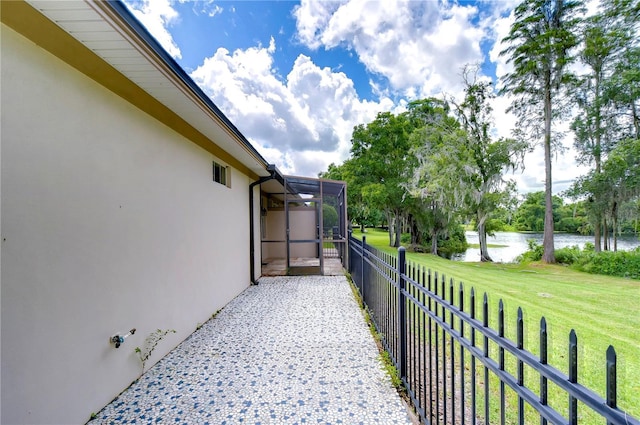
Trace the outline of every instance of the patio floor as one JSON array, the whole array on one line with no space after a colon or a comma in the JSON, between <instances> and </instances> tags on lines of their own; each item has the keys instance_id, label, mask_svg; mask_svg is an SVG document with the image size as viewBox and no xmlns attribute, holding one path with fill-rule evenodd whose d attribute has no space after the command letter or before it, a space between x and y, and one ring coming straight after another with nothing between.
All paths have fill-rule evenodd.
<instances>
[{"instance_id":1,"label":"patio floor","mask_svg":"<svg viewBox=\"0 0 640 425\"><path fill-rule=\"evenodd\" d=\"M286 262L286 259L267 259L262 266L262 276L285 276L288 274ZM319 274L319 259L315 258L292 258L290 264L293 269L307 269L316 271L311 274ZM344 270L340 258L324 258L324 276L340 276L344 275Z\"/></svg>"},{"instance_id":2,"label":"patio floor","mask_svg":"<svg viewBox=\"0 0 640 425\"><path fill-rule=\"evenodd\" d=\"M407 407L393 388L379 361L378 352L345 276L294 276L289 277L262 277L257 286L251 286L141 377L138 381L102 410L90 424L160 423L183 424L308 424L412 424Z\"/></svg>"}]
</instances>

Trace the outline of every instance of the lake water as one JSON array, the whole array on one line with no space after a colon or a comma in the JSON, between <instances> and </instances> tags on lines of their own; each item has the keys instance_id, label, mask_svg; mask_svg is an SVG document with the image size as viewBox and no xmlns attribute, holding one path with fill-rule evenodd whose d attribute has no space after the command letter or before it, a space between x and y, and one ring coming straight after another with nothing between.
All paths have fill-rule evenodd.
<instances>
[{"instance_id":1,"label":"lake water","mask_svg":"<svg viewBox=\"0 0 640 425\"><path fill-rule=\"evenodd\" d=\"M495 236L487 236L487 244L507 245L506 247L498 248L488 247L490 257L496 262L513 262L517 256L528 250L528 239L534 239L537 243L542 244L543 237L543 233L534 233L496 232ZM569 246L577 245L582 249L586 242L594 243L593 236L584 236L572 234L556 234L554 237L554 245L556 249ZM618 250L629 250L640 246L640 239L636 236L630 236L626 235L618 237ZM480 257L479 248L470 248L463 254L455 255L453 259L457 261L474 262L480 262ZM479 244L478 233L474 231L467 231L466 236L467 242L471 244ZM611 246L613 243L611 238Z\"/></svg>"}]
</instances>

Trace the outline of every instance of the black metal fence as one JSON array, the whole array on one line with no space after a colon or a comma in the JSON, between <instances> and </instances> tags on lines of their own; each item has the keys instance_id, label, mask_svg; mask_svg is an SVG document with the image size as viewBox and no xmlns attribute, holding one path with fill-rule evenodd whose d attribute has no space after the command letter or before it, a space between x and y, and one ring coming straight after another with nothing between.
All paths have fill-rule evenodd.
<instances>
[{"instance_id":1,"label":"black metal fence","mask_svg":"<svg viewBox=\"0 0 640 425\"><path fill-rule=\"evenodd\" d=\"M541 318L539 334L539 357L524 348L523 311L518 309L515 343L506 338L503 302L499 302L497 330L489 327L489 305L486 292L480 304L483 312L476 312L476 295L473 288L466 294L461 283L456 292L452 279L447 283L445 277L406 262L404 248L399 248L397 256L376 249L350 235L349 240L349 271L387 351L391 355L423 424L519 423L562 424L595 423L640 425L640 421L617 408L616 371L616 353L611 345L606 352L606 399L578 383L578 347L576 333L572 330L569 336L567 357L569 366L566 374L548 364L547 327L545 319ZM557 404L557 393L563 393L561 405ZM554 395L554 401L549 400L551 391Z\"/></svg>"}]
</instances>

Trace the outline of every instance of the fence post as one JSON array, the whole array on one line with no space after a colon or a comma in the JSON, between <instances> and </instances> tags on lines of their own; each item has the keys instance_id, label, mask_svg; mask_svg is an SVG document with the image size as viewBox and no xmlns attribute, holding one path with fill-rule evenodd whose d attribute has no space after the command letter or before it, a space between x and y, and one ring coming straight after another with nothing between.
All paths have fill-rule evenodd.
<instances>
[{"instance_id":1,"label":"fence post","mask_svg":"<svg viewBox=\"0 0 640 425\"><path fill-rule=\"evenodd\" d=\"M366 236L362 235L362 245L361 264L361 268L360 272L361 276L361 289L362 307L366 306L365 299L365 264Z\"/></svg>"},{"instance_id":2,"label":"fence post","mask_svg":"<svg viewBox=\"0 0 640 425\"><path fill-rule=\"evenodd\" d=\"M476 413L477 409L476 396L476 356L472 354L471 359L471 381L470 385L471 389L471 417L473 422L476 422ZM475 294L475 290L472 286L470 294L470 312L469 312L471 319L476 319L475 311L476 305ZM471 347L474 348L476 347L476 329L474 325L470 325L470 339Z\"/></svg>"},{"instance_id":3,"label":"fence post","mask_svg":"<svg viewBox=\"0 0 640 425\"><path fill-rule=\"evenodd\" d=\"M606 398L607 406L608 406L616 410L617 406L617 395L616 368L617 358L616 353L614 348L610 345L606 352ZM608 421L606 425L611 425L614 423Z\"/></svg>"},{"instance_id":4,"label":"fence post","mask_svg":"<svg viewBox=\"0 0 640 425\"><path fill-rule=\"evenodd\" d=\"M578 361L577 338L576 332L573 328L570 333L569 342L569 374L568 372L569 382L576 384L578 381ZM578 408L577 399L570 395L569 398L569 425L577 425L578 421L577 406Z\"/></svg>"},{"instance_id":5,"label":"fence post","mask_svg":"<svg viewBox=\"0 0 640 425\"><path fill-rule=\"evenodd\" d=\"M465 424L465 373L460 373L460 391L459 395L460 399L460 424L463 425ZM459 302L459 308L460 312L464 312L464 291L463 284L461 281L459 284L459 294L458 298ZM460 360L460 370L463 371L465 370L465 349L463 344L459 344ZM460 336L464 339L464 321L460 319ZM453 419L455 420L455 416Z\"/></svg>"},{"instance_id":6,"label":"fence post","mask_svg":"<svg viewBox=\"0 0 640 425\"><path fill-rule=\"evenodd\" d=\"M506 422L505 389L505 385L504 381L500 378L500 424L504 425ZM504 306L503 301L501 298L499 301L498 318L498 325L499 335L502 341L505 335L504 318ZM505 371L505 352L504 348L500 344L499 349L499 368L501 371Z\"/></svg>"},{"instance_id":7,"label":"fence post","mask_svg":"<svg viewBox=\"0 0 640 425\"><path fill-rule=\"evenodd\" d=\"M399 292L399 323L400 339L399 343L400 345L399 360L400 376L403 381L406 377L407 368L406 349L406 342L407 338L406 331L406 302L405 289L406 283L404 275L406 267L406 253L405 248L401 246L398 250L398 270Z\"/></svg>"},{"instance_id":8,"label":"fence post","mask_svg":"<svg viewBox=\"0 0 640 425\"><path fill-rule=\"evenodd\" d=\"M542 317L540 323L540 335L539 339L540 343L540 364L545 365L547 364L548 352L548 337L547 326L545 317ZM544 375L540 374L540 402L544 408L547 404L548 400L548 390L547 379ZM540 425L547 425L547 419L540 415Z\"/></svg>"},{"instance_id":9,"label":"fence post","mask_svg":"<svg viewBox=\"0 0 640 425\"><path fill-rule=\"evenodd\" d=\"M524 350L524 337L523 314L522 309L523 308L519 307L517 313L517 345L519 350ZM524 386L524 364L522 360L518 359L517 366L517 381L519 386L522 387ZM524 407L524 401L522 397L518 396L518 424L525 424Z\"/></svg>"},{"instance_id":10,"label":"fence post","mask_svg":"<svg viewBox=\"0 0 640 425\"><path fill-rule=\"evenodd\" d=\"M490 398L489 381L489 369L485 364L484 369L484 391L485 389L484 398L484 417L485 425L490 425L490 404L489 402ZM485 291L483 299L483 327L486 328L488 327L488 297ZM485 358L489 358L489 338L485 335L483 338L484 343L483 347L484 347L483 353Z\"/></svg>"}]
</instances>

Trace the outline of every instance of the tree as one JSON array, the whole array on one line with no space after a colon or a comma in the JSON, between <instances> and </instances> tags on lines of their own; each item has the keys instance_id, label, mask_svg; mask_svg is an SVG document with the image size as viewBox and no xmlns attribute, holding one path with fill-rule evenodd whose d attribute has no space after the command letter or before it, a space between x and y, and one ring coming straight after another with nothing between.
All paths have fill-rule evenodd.
<instances>
[{"instance_id":1,"label":"tree","mask_svg":"<svg viewBox=\"0 0 640 425\"><path fill-rule=\"evenodd\" d=\"M450 128L439 126L426 126L416 131L412 136L417 143L412 152L418 160L418 165L408 186L411 195L421 200L422 208L426 213L424 220L428 227L432 254L438 255L438 241L441 236L446 235L453 221L453 217L460 212L464 204L465 190L459 178L460 159L464 157L466 152L462 149L464 145L465 132L458 128Z\"/></svg>"},{"instance_id":2,"label":"tree","mask_svg":"<svg viewBox=\"0 0 640 425\"><path fill-rule=\"evenodd\" d=\"M514 70L505 76L503 91L515 97L510 109L515 112L518 119L518 127L531 139L536 140L544 134L545 180L545 219L543 243L544 251L542 261L549 263L555 262L554 243L553 234L554 230L552 201L552 121L559 111L557 107L561 90L571 80L571 76L566 70L566 66L574 60L570 53L578 43L576 31L579 20L575 17L582 11L582 2L575 0L525 0L514 9L515 20L507 37L502 40L509 45L500 55L509 55L508 62L513 64Z\"/></svg>"},{"instance_id":3,"label":"tree","mask_svg":"<svg viewBox=\"0 0 640 425\"><path fill-rule=\"evenodd\" d=\"M460 161L466 154L464 139L466 134L455 119L449 115L449 105L444 101L432 98L415 102L409 105L408 116L414 127L411 137L411 157L417 158L417 163L410 178L405 185L410 195L416 199L415 206L418 211L414 218L419 220L411 231L421 232L420 226L425 228L431 243L430 253L438 255L438 241L448 233L454 223L453 217L460 212L465 194L464 183L459 180Z\"/></svg>"},{"instance_id":4,"label":"tree","mask_svg":"<svg viewBox=\"0 0 640 425\"><path fill-rule=\"evenodd\" d=\"M412 145L419 142L419 138L413 135L428 127L432 133L435 129L459 128L457 121L448 114L449 110L446 101L431 98L411 102L406 112L396 115L389 112L379 114L372 122L354 127L352 138L351 158L339 166L332 164L325 173L321 173L321 177L343 180L348 183L348 210L350 218L356 220L363 228L366 223L378 221L382 210L389 226L389 238L391 246L399 246L401 231L410 227L413 241L425 235L436 245L446 233L448 222L448 216L442 213L438 205L413 196L409 191L407 182L413 175L417 159L412 153Z\"/></svg>"},{"instance_id":5,"label":"tree","mask_svg":"<svg viewBox=\"0 0 640 425\"><path fill-rule=\"evenodd\" d=\"M639 137L640 123L638 119L636 103L640 96L640 52L635 34L638 24L633 17L640 3L636 0L612 0L597 14L587 19L584 27L582 48L580 58L587 71L578 81L575 98L579 111L571 126L576 136L574 145L578 153L578 159L580 163L593 165L593 173L578 181L572 190L573 196L588 195L587 207L594 232L594 245L596 253L601 251L601 237L604 233L604 250L608 249L608 229L607 220L612 219L617 221L617 214L612 214L611 196L616 192L616 188L609 186L613 182L608 178L601 178L603 161L620 140L631 137Z\"/></svg>"},{"instance_id":6,"label":"tree","mask_svg":"<svg viewBox=\"0 0 640 425\"><path fill-rule=\"evenodd\" d=\"M325 172L318 173L320 178L345 181L349 189L347 192L347 211L348 219L354 221L360 225L362 230L364 230L364 226L367 221L369 209L362 199L361 192L359 185L359 181L355 178L353 170L352 160L350 159L340 165L330 164Z\"/></svg>"},{"instance_id":7,"label":"tree","mask_svg":"<svg viewBox=\"0 0 640 425\"><path fill-rule=\"evenodd\" d=\"M545 193L541 191L539 192L533 192L526 195L524 200L517 209L514 218L515 226L518 231L528 231L539 232L544 230L545 220ZM562 205L561 197L555 196L552 198L553 202L554 223L560 220L560 208Z\"/></svg>"},{"instance_id":8,"label":"tree","mask_svg":"<svg viewBox=\"0 0 640 425\"><path fill-rule=\"evenodd\" d=\"M616 57L614 71L605 88L609 97L613 100L621 114L627 117L628 126L625 130L624 122L622 127L626 132L621 138L631 138L640 139L640 97L640 41L638 35L638 31L640 27L640 0L612 0L605 3L604 12L604 19L612 23L618 36L619 51Z\"/></svg>"},{"instance_id":9,"label":"tree","mask_svg":"<svg viewBox=\"0 0 640 425\"><path fill-rule=\"evenodd\" d=\"M412 171L413 158L408 155L410 149L409 140L410 124L405 114L395 115L389 112L378 113L375 120L365 126L361 124L355 127L353 132L351 153L352 157L351 171L360 188L363 203L372 207L379 209L385 213L389 227L390 246L400 247L401 225L403 213L403 205L407 194L404 183Z\"/></svg>"},{"instance_id":10,"label":"tree","mask_svg":"<svg viewBox=\"0 0 640 425\"><path fill-rule=\"evenodd\" d=\"M608 130L606 113L608 104L603 88L606 76L606 67L615 51L615 37L607 29L602 15L597 15L588 21L584 33L584 47L581 54L582 62L588 66L589 73L580 79L576 94L576 103L581 111L574 119L571 127L575 134L574 146L578 152L578 163L594 164L594 174L600 174L603 150L608 151L608 145L603 146L603 138ZM598 202L592 202L588 204L592 210L594 234L594 245L596 253L601 251L601 226L604 212L596 207L602 204ZM607 142L611 138L605 138Z\"/></svg>"},{"instance_id":11,"label":"tree","mask_svg":"<svg viewBox=\"0 0 640 425\"><path fill-rule=\"evenodd\" d=\"M455 153L457 159L465 158L465 162L459 163L458 177L465 183L461 186L466 190L465 201L466 207L474 217L478 232L481 262L492 261L488 253L487 240L487 222L499 207L506 204L515 193L515 183L503 181L503 172L509 168L516 169L522 161L527 146L513 139L492 140L490 133L492 122L492 109L489 102L493 95L492 83L488 81L480 81L478 77L479 65L467 66L463 69L463 79L465 87L465 98L459 106L452 98L456 114L467 134L460 149L466 151L466 155ZM455 161L455 157L449 160Z\"/></svg>"},{"instance_id":12,"label":"tree","mask_svg":"<svg viewBox=\"0 0 640 425\"><path fill-rule=\"evenodd\" d=\"M323 230L332 229L334 227L339 225L339 217L337 211L335 207L329 204L323 203L322 207L323 213Z\"/></svg>"},{"instance_id":13,"label":"tree","mask_svg":"<svg viewBox=\"0 0 640 425\"><path fill-rule=\"evenodd\" d=\"M635 46L625 50L617 63L611 79L608 83L606 90L617 106L619 114L627 117L628 125L625 129L623 125L623 136L640 139L640 47Z\"/></svg>"},{"instance_id":14,"label":"tree","mask_svg":"<svg viewBox=\"0 0 640 425\"><path fill-rule=\"evenodd\" d=\"M565 204L559 207L559 220L556 220L556 229L563 232L583 234L591 234L591 227L588 220L584 201L569 204Z\"/></svg>"},{"instance_id":15,"label":"tree","mask_svg":"<svg viewBox=\"0 0 640 425\"><path fill-rule=\"evenodd\" d=\"M586 196L589 211L604 211L611 220L613 226L614 240L613 250L617 249L617 235L619 227L620 212L625 204L637 202L640 192L640 139L626 139L619 142L602 165L602 170L599 174L592 169L588 174L577 179L567 193L574 198ZM595 207L589 204L599 203ZM606 232L604 238L608 238Z\"/></svg>"},{"instance_id":16,"label":"tree","mask_svg":"<svg viewBox=\"0 0 640 425\"><path fill-rule=\"evenodd\" d=\"M640 139L627 139L620 142L611 153L603 165L603 170L602 175L608 189L608 198L609 211L613 226L614 242L614 251L617 250L617 234L620 205L636 198L640 195Z\"/></svg>"},{"instance_id":17,"label":"tree","mask_svg":"<svg viewBox=\"0 0 640 425\"><path fill-rule=\"evenodd\" d=\"M613 0L605 3L603 19L609 22L615 33L618 48L614 57L615 66L612 73L606 81L604 92L609 101L614 107L617 125L615 135L617 144L640 139L640 42L638 38L638 29L640 25L640 0ZM614 241L614 250L616 249L619 213L620 207L624 205L624 200L620 203L612 198L619 194L618 180L611 175L611 162L609 162L609 175L602 179L605 184L613 184L605 193L610 198L608 202L609 210L606 216L613 221ZM608 245L608 228L605 217L604 221L605 243L605 249L609 249ZM621 194L625 200L626 195ZM625 192L629 189L627 185Z\"/></svg>"},{"instance_id":18,"label":"tree","mask_svg":"<svg viewBox=\"0 0 640 425\"><path fill-rule=\"evenodd\" d=\"M613 80L618 67L620 76L626 74L620 69L624 51L631 40L629 28L616 12L610 11L592 16L587 20L583 33L583 45L580 57L588 72L579 79L575 99L580 112L574 119L571 127L575 134L574 146L578 152L578 162L585 164L593 164L595 176L602 172L602 161L615 145L617 132L619 134L618 112L614 106L616 102L627 105L629 101L629 90L619 90L620 82ZM602 191L591 192L592 201L588 204L593 221L594 235L594 247L596 252L601 252L601 228L607 229L604 206L607 202L599 202L598 196L608 194L604 187Z\"/></svg>"}]
</instances>

